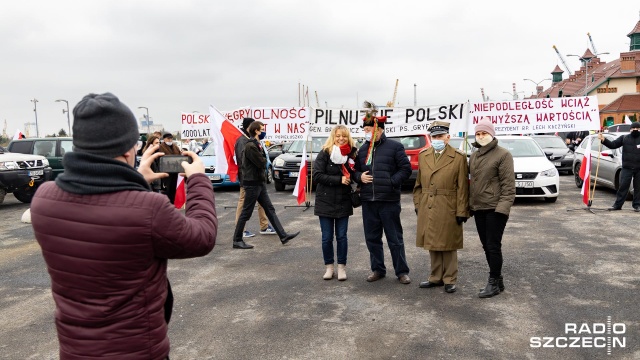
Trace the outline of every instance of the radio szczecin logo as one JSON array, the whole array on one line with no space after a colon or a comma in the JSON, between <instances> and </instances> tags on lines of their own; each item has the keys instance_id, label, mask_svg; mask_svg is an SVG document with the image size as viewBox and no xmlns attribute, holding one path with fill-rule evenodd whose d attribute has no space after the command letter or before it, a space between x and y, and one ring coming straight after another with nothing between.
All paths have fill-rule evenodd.
<instances>
[{"instance_id":1,"label":"radio szczecin logo","mask_svg":"<svg viewBox=\"0 0 640 360\"><path fill-rule=\"evenodd\" d=\"M606 323L564 323L565 335L553 337L530 337L530 348L598 348L607 349L607 356L611 354L613 348L626 348L626 325L623 323L612 323L611 316L608 316Z\"/></svg>"}]
</instances>

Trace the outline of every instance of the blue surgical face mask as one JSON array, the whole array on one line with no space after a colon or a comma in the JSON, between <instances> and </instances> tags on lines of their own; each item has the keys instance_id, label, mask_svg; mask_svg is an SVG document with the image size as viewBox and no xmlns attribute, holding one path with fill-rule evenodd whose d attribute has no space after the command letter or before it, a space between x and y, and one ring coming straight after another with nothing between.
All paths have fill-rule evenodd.
<instances>
[{"instance_id":1,"label":"blue surgical face mask","mask_svg":"<svg viewBox=\"0 0 640 360\"><path fill-rule=\"evenodd\" d=\"M371 141L372 137L372 133L365 133L365 140L367 141Z\"/></svg>"},{"instance_id":2,"label":"blue surgical face mask","mask_svg":"<svg viewBox=\"0 0 640 360\"><path fill-rule=\"evenodd\" d=\"M259 138L261 140L263 140L266 136L266 132L264 131L260 133Z\"/></svg>"},{"instance_id":3,"label":"blue surgical face mask","mask_svg":"<svg viewBox=\"0 0 640 360\"><path fill-rule=\"evenodd\" d=\"M440 151L444 149L446 144L445 144L444 140L432 140L432 145L436 151Z\"/></svg>"}]
</instances>

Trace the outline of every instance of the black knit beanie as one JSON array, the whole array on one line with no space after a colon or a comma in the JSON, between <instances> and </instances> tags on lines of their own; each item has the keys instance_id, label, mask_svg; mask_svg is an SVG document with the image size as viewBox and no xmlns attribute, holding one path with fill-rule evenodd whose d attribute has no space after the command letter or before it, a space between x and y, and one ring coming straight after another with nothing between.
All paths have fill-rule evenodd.
<instances>
[{"instance_id":1,"label":"black knit beanie","mask_svg":"<svg viewBox=\"0 0 640 360\"><path fill-rule=\"evenodd\" d=\"M640 128L640 122L633 122L630 127L632 129L636 128Z\"/></svg>"},{"instance_id":2,"label":"black knit beanie","mask_svg":"<svg viewBox=\"0 0 640 360\"><path fill-rule=\"evenodd\" d=\"M139 136L138 126L135 117L129 108L119 101L117 97L110 93L102 94L88 94L73 109L74 122L73 127L73 139L74 151L88 153L113 158L122 155L128 151L137 143Z\"/></svg>"},{"instance_id":3,"label":"black knit beanie","mask_svg":"<svg viewBox=\"0 0 640 360\"><path fill-rule=\"evenodd\" d=\"M243 118L243 124L242 122L243 130L247 131L246 130L248 129L249 125L255 121L253 118Z\"/></svg>"}]
</instances>

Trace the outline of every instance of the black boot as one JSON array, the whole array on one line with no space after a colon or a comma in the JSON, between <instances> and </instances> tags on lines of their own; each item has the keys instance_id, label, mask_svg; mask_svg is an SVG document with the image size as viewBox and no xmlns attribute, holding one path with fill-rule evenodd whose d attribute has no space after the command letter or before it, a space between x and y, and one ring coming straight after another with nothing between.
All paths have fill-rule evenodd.
<instances>
[{"instance_id":1,"label":"black boot","mask_svg":"<svg viewBox=\"0 0 640 360\"><path fill-rule=\"evenodd\" d=\"M504 276L500 275L497 280L498 280L498 285L500 292L504 292L505 288L504 284L503 277Z\"/></svg>"},{"instance_id":2,"label":"black boot","mask_svg":"<svg viewBox=\"0 0 640 360\"><path fill-rule=\"evenodd\" d=\"M500 293L500 291L498 285L498 279L494 278L489 278L486 287L479 293L479 297L482 298L488 298L496 295Z\"/></svg>"}]
</instances>

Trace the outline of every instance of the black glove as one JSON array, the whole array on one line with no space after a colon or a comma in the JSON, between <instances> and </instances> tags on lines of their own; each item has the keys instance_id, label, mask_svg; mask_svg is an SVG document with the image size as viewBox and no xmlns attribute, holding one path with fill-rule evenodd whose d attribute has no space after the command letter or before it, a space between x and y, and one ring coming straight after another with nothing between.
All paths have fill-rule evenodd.
<instances>
[{"instance_id":1,"label":"black glove","mask_svg":"<svg viewBox=\"0 0 640 360\"><path fill-rule=\"evenodd\" d=\"M413 209L415 210L416 215L418 215L418 208Z\"/></svg>"},{"instance_id":2,"label":"black glove","mask_svg":"<svg viewBox=\"0 0 640 360\"><path fill-rule=\"evenodd\" d=\"M469 218L465 217L456 216L456 220L459 225L467 221L467 219Z\"/></svg>"}]
</instances>

